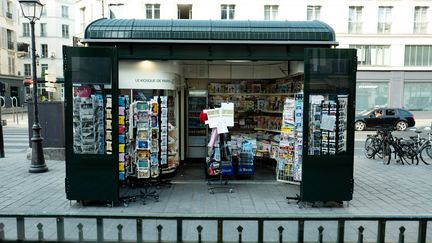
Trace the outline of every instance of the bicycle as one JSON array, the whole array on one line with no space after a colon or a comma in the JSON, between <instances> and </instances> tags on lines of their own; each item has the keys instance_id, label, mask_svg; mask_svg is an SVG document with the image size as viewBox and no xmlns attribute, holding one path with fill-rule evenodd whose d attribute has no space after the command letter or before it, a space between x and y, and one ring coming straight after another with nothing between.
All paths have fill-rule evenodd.
<instances>
[{"instance_id":1,"label":"bicycle","mask_svg":"<svg viewBox=\"0 0 432 243\"><path fill-rule=\"evenodd\" d=\"M394 129L385 129L385 131L382 143L382 159L384 164L389 164L393 153L396 160L396 162L400 162L402 164L410 164L414 163L414 159L418 161L416 154L412 148L412 143L407 142L403 142L403 139L394 137L391 132Z\"/></svg>"},{"instance_id":2,"label":"bicycle","mask_svg":"<svg viewBox=\"0 0 432 243\"><path fill-rule=\"evenodd\" d=\"M425 138L421 138L419 134L423 132L418 130L413 130L417 133L417 136L410 136L411 140L413 141L413 145L415 149L416 154L424 164L429 165L432 163L432 149L431 132L427 133L428 137L427 139ZM417 161L416 165L418 165L419 161ZM430 130L430 128L428 129L425 130Z\"/></svg>"}]
</instances>

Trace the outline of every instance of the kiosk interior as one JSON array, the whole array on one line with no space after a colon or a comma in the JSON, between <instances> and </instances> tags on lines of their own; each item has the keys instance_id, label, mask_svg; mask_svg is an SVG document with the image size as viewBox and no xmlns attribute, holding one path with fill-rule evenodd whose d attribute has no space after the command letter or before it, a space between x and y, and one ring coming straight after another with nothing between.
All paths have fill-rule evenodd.
<instances>
[{"instance_id":1,"label":"kiosk interior","mask_svg":"<svg viewBox=\"0 0 432 243\"><path fill-rule=\"evenodd\" d=\"M243 175L254 175L253 159L267 157L276 160L276 173L272 174L277 181L301 184L301 201L347 201L352 199L353 179L353 127L355 86L355 50L328 48L335 45L334 36L326 40L302 41L267 39L259 43L244 45L247 41L233 37L232 43L206 42L195 35L194 44L183 43L183 34L167 41L161 41L166 31L176 32L175 28L158 28L162 25L184 26L197 23L193 21L176 21L136 20L133 24L156 27L144 33L154 31L160 34L158 38L151 41L135 42L143 39L136 33L126 38L113 37L108 40L94 34L108 26L115 26L116 20L96 20L86 29L86 36L89 47L65 47L66 116L78 119L74 114L101 114L89 120L79 116L80 121L66 122L67 140L72 145L75 141L82 146L66 146L67 179L67 198L71 200L101 200L118 201L120 197L118 185L128 183L131 178L144 179L160 178L160 174L176 171L180 161L196 158L209 162L215 154L206 151L209 133L198 122L197 115L202 109L219 107L226 102L234 105L234 126L229 128L230 140L225 141L231 156L237 159L234 174ZM211 36L215 36L226 27L236 27L241 33L243 21L222 22L216 21L199 21L198 25L209 24ZM105 56L110 61L108 67L98 68L84 58ZM261 23L290 28L302 25L297 23L291 26L288 21ZM248 21L249 28L258 33L260 21ZM211 175L217 175L218 171L207 163L206 171ZM87 78L74 77L74 70L89 74ZM74 101L81 105L91 110L76 111ZM310 22L304 24L328 28L320 22ZM110 74L102 80L98 70L105 70ZM106 195L98 195L97 190L104 191ZM328 38L322 32L320 38ZM95 147L87 146L92 141ZM89 188L85 183L94 184Z\"/></svg>"}]
</instances>

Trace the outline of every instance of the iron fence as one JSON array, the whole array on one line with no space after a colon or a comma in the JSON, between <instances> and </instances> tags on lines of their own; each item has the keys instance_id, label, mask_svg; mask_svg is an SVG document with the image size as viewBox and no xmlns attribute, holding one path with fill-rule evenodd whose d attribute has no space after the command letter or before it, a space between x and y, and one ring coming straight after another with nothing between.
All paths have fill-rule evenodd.
<instances>
[{"instance_id":1,"label":"iron fence","mask_svg":"<svg viewBox=\"0 0 432 243\"><path fill-rule=\"evenodd\" d=\"M272 221L283 222L288 221L297 223L297 236L294 242L305 243L305 222L333 221L337 222L336 235L336 243L342 243L347 242L345 239L345 226L347 221L371 221L377 223L376 240L372 242L382 243L386 242L386 223L393 221L401 221L414 223L418 223L418 235L416 241L418 243L426 243L427 228L428 221L432 221L432 215L421 216L417 215L411 216L340 216L330 217L326 216L320 217L301 216L275 217L247 217L243 216L239 217L192 216L153 216L115 215L99 215L95 214L79 215L70 214L60 215L36 214L8 214L0 213L0 242L22 242L35 241L35 239L26 239L25 220L46 218L55 220L55 224L56 238L51 240L44 238L44 225L41 223L36 224L37 232L37 241L50 242L123 242L146 242L143 238L143 223L147 220L157 220L170 221L175 223L176 233L176 237L172 242L185 242L183 231L183 223L186 221L194 221L200 224L196 228L195 236L196 242L203 242L202 232L204 228L201 222L212 221L216 222L216 234L218 243L224 242L224 223L228 221L238 223L236 229L235 242L245 242L243 239L243 229L242 222L249 221L257 223L257 230L256 232L257 240L253 242L266 242L264 238L264 223ZM79 222L76 226L78 234L75 240L66 239L65 234L65 219L95 219L96 239L84 239L84 225ZM123 232L124 225L120 224L116 225L117 238L108 240L104 238L104 220L133 220L136 231L136 235L133 240L125 240ZM2 219L16 220L16 238L5 238L6 224L2 223ZM147 242L167 242L166 240L162 240L164 231L164 225L158 224L155 228L156 236L156 240ZM363 243L365 227L361 225L357 228L356 237L356 243ZM316 230L316 242L321 243L325 241L323 234L325 229L321 224ZM404 243L406 227L400 226L398 229L397 243ZM284 227L281 225L276 228L278 233L276 243L289 242L283 239Z\"/></svg>"}]
</instances>

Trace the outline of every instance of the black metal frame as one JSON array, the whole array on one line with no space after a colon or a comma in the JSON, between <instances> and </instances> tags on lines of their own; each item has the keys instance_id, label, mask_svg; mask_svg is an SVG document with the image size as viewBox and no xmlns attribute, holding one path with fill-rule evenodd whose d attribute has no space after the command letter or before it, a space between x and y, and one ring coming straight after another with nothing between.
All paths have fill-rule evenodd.
<instances>
[{"instance_id":1,"label":"black metal frame","mask_svg":"<svg viewBox=\"0 0 432 243\"><path fill-rule=\"evenodd\" d=\"M48 214L13 214L1 213L0 218L15 218L17 235L16 239L5 239L4 224L0 222L0 241L5 242L34 242L34 240L26 240L26 234L25 219L36 218L47 218L56 220L56 240L51 242L72 242L74 241L65 239L65 219L77 218L88 219L96 219L96 226L97 240L85 240L83 234L83 226L80 222L77 226L78 230L78 240L88 242L113 242L104 240L104 219L116 219L120 220L127 219L136 221L136 239L132 242L143 242L143 221L150 220L175 221L177 230L176 235L176 242L183 242L183 221L217 221L217 243L223 243L223 225L225 221L233 221L237 222L248 221L255 221L258 227L257 234L257 242L261 243L264 242L264 223L270 221L279 221L283 222L292 221L297 221L298 226L297 231L297 243L305 243L304 235L305 222L320 221L337 221L337 243L343 243L345 236L345 222L350 221L370 221L377 222L377 243L384 243L386 240L386 222L400 221L413 222L419 222L417 243L426 243L427 227L427 223L432 221L432 215L382 216L342 215L333 217L329 216L293 216L271 217L242 216L234 217L200 216L150 216L142 215L132 216L119 214L105 215L70 215ZM36 225L38 232L38 241L50 242L44 239L43 225L40 223ZM162 234L163 226L160 224L156 226L157 236L157 242L162 242ZM404 243L404 238L405 226L399 227L399 243ZM318 226L318 243L323 243L323 235L324 227ZM364 226L358 227L358 243L363 243L363 236ZM117 225L118 235L118 242L124 242L122 234L123 225ZM278 242L283 242L283 235L284 227L278 226ZM243 228L240 224L237 228L238 234L238 242L242 242L242 234ZM202 226L198 224L197 231L198 242L202 242L201 238Z\"/></svg>"},{"instance_id":2,"label":"black metal frame","mask_svg":"<svg viewBox=\"0 0 432 243\"><path fill-rule=\"evenodd\" d=\"M118 184L119 178L118 151L118 118L118 98L118 72L117 47L71 47L63 46L65 85L65 117L66 171L65 185L67 199L83 201L88 200L117 202L119 199L119 188ZM79 80L75 80L78 84L83 83L105 85L111 85L110 90L104 90L112 96L112 137L117 139L112 140L112 154L75 154L73 146L73 85L74 81L73 72L79 73L78 70L73 70L72 58L94 58L95 61L91 63L92 67L85 67L89 70L95 70L95 72L81 75ZM110 70L100 70L102 66L97 62L97 58L103 58L111 60ZM111 78L111 80L101 80L104 75ZM105 72L103 76L99 74Z\"/></svg>"},{"instance_id":3,"label":"black metal frame","mask_svg":"<svg viewBox=\"0 0 432 243\"><path fill-rule=\"evenodd\" d=\"M335 49L309 48L305 49L304 66L304 87L303 132L303 157L302 178L300 200L308 202L329 201L335 201L339 202L352 200L353 189L354 185L353 171L354 163L354 126L353 128L355 113L355 95L357 63L355 49ZM339 95L348 95L347 105L346 138L346 151L335 155L309 155L309 148L310 146L309 141L310 132L309 128L310 118L310 95L328 95L336 97Z\"/></svg>"}]
</instances>

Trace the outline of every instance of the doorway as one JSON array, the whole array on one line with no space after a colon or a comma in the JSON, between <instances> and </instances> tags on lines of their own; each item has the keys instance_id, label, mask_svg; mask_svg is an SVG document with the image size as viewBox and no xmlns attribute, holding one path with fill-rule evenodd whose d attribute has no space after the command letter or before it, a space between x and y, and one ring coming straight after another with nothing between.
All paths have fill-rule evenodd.
<instances>
[{"instance_id":1,"label":"doorway","mask_svg":"<svg viewBox=\"0 0 432 243\"><path fill-rule=\"evenodd\" d=\"M178 19L192 19L192 4L178 4Z\"/></svg>"}]
</instances>

